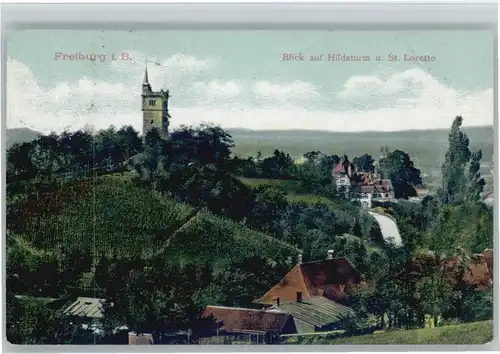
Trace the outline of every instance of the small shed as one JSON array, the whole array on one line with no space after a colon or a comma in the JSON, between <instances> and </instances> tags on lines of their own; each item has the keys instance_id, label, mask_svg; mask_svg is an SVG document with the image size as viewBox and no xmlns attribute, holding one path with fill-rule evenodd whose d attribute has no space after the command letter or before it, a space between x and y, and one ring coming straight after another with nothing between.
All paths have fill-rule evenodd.
<instances>
[{"instance_id":1,"label":"small shed","mask_svg":"<svg viewBox=\"0 0 500 354\"><path fill-rule=\"evenodd\" d=\"M77 323L85 323L99 321L104 318L104 305L106 301L105 299L94 298L84 297L79 297L63 311L63 315Z\"/></svg>"}]
</instances>

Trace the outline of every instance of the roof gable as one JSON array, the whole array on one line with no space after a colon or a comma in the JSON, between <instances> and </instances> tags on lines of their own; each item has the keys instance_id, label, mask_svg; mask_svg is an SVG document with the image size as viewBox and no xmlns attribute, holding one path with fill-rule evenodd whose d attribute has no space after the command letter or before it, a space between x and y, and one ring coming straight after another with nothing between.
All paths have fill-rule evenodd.
<instances>
[{"instance_id":1,"label":"roof gable","mask_svg":"<svg viewBox=\"0 0 500 354\"><path fill-rule=\"evenodd\" d=\"M332 285L345 284L351 282L359 283L361 276L359 272L346 258L336 258L338 259L325 260L306 263L300 265L304 280L310 290L311 287L320 289L327 285Z\"/></svg>"},{"instance_id":2,"label":"roof gable","mask_svg":"<svg viewBox=\"0 0 500 354\"><path fill-rule=\"evenodd\" d=\"M202 317L207 318L213 316L220 327L220 331L231 332L281 332L287 323L291 318L289 314L276 312L270 312L262 310L214 306L207 306L203 312Z\"/></svg>"},{"instance_id":3,"label":"roof gable","mask_svg":"<svg viewBox=\"0 0 500 354\"><path fill-rule=\"evenodd\" d=\"M275 299L279 297L281 301L296 301L297 292L302 292L304 298L310 297L308 290L301 271L301 265L297 265L290 270L281 281L270 289L265 295L258 299L254 301L255 303L266 304L273 304Z\"/></svg>"},{"instance_id":4,"label":"roof gable","mask_svg":"<svg viewBox=\"0 0 500 354\"><path fill-rule=\"evenodd\" d=\"M291 302L296 301L297 292L302 292L302 299L309 299L313 296L325 296L331 299L339 301L346 298L341 285L352 283L359 283L361 279L361 275L346 258L338 258L300 264L295 266L279 283L272 288L262 297L254 301L256 303L272 305L278 296L281 302Z\"/></svg>"}]
</instances>

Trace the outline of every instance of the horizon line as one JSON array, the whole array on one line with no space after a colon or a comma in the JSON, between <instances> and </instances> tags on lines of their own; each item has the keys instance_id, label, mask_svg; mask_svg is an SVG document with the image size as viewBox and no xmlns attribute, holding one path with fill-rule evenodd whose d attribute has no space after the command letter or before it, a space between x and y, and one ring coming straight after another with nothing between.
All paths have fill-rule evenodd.
<instances>
[{"instance_id":1,"label":"horizon line","mask_svg":"<svg viewBox=\"0 0 500 354\"><path fill-rule=\"evenodd\" d=\"M263 129L255 129L240 127L224 127L215 123L213 126L217 126L228 131L234 130L232 131L263 132L310 132L333 133L353 134L362 133L395 133L412 132L435 131L449 130L451 128L430 128L410 129L388 130L357 130L352 131L332 130L313 129L303 128L285 128ZM34 129L30 127L25 126L23 127L16 127L10 128L6 127L6 133L8 130L21 129L27 129L40 134L50 134L50 132L46 133ZM477 125L461 126L465 129L472 128L494 128L494 124L489 125ZM183 126L190 127L196 127L207 123L200 122L199 124L180 125L171 130L175 131ZM130 126L135 129L131 124L125 124L121 126L114 126L115 130L120 128ZM96 131L106 130L112 127L112 124L106 128L98 128ZM68 131L80 131L85 130L85 126L81 128Z\"/></svg>"}]
</instances>

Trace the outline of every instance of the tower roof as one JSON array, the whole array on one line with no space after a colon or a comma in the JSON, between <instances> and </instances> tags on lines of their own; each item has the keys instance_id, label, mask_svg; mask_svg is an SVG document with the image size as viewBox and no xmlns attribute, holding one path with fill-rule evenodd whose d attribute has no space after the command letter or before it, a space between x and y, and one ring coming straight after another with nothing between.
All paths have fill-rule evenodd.
<instances>
[{"instance_id":1,"label":"tower roof","mask_svg":"<svg viewBox=\"0 0 500 354\"><path fill-rule=\"evenodd\" d=\"M146 64L144 77L143 84L144 85L149 85L148 76L147 66Z\"/></svg>"}]
</instances>

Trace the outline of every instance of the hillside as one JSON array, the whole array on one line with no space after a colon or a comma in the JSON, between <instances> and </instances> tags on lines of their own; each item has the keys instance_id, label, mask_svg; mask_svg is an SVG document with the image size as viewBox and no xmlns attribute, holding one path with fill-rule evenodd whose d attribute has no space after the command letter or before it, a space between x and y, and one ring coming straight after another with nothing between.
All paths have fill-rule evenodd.
<instances>
[{"instance_id":1,"label":"hillside","mask_svg":"<svg viewBox=\"0 0 500 354\"><path fill-rule=\"evenodd\" d=\"M308 204L322 203L326 204L330 206L335 206L334 201L325 197L320 196L306 193L301 193L300 189L301 189L298 181L288 180L273 179L259 178L245 178L243 177L239 179L247 185L254 188L261 186L270 186L281 191L285 193L288 201L291 202L304 202Z\"/></svg>"},{"instance_id":2,"label":"hillside","mask_svg":"<svg viewBox=\"0 0 500 354\"><path fill-rule=\"evenodd\" d=\"M16 128L12 129L6 129L6 149L8 149L12 146L17 143L22 143L31 141L36 139L41 133L35 131L28 128Z\"/></svg>"},{"instance_id":3,"label":"hillside","mask_svg":"<svg viewBox=\"0 0 500 354\"><path fill-rule=\"evenodd\" d=\"M264 178L240 178L241 181L250 187L255 188L262 186L270 186L284 193L289 203L304 203L308 205L323 204L328 206L333 211L339 212L344 212L355 218L359 215L359 209L351 204L339 204L338 201L323 196L306 193L303 192L299 182L292 180L266 179ZM374 244L365 243L363 239L357 236L345 234L337 238L344 238L349 243L358 243L364 245L368 254L375 252L381 252L381 247ZM376 227L376 229L379 229L378 223ZM369 217L368 213L366 216Z\"/></svg>"},{"instance_id":4,"label":"hillside","mask_svg":"<svg viewBox=\"0 0 500 354\"><path fill-rule=\"evenodd\" d=\"M493 321L484 321L464 324L443 326L443 327L408 330L398 330L359 336L335 338L335 335L328 334L322 335L296 336L292 336L285 339L281 344L322 345L362 345L401 344L419 345L442 344L456 345L473 344L485 344L493 340Z\"/></svg>"},{"instance_id":5,"label":"hillside","mask_svg":"<svg viewBox=\"0 0 500 354\"><path fill-rule=\"evenodd\" d=\"M36 202L25 205L10 220L10 230L23 235L36 246L45 249L53 249L59 246L63 248L85 248L100 255L140 255L146 258L154 253L163 252L171 258L176 258L180 261L184 260L217 263L240 260L249 256L256 255L273 259L284 258L299 252L296 248L269 236L249 229L240 224L217 217L207 212L196 212L192 207L172 201L133 185L131 181L113 175L98 177L95 183L86 181L62 188L44 196ZM16 217L24 222L15 223Z\"/></svg>"}]
</instances>

